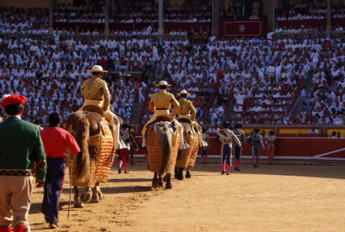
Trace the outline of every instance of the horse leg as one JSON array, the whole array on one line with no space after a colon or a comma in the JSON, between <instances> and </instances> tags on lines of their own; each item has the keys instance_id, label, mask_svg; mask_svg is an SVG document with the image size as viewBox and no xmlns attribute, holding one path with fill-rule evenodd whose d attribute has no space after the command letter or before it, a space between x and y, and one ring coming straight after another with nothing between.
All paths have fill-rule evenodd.
<instances>
[{"instance_id":1,"label":"horse leg","mask_svg":"<svg viewBox=\"0 0 345 232\"><path fill-rule=\"evenodd\" d=\"M191 166L188 165L186 172L186 176L184 177L188 178L191 178L191 176L190 172Z\"/></svg>"},{"instance_id":2,"label":"horse leg","mask_svg":"<svg viewBox=\"0 0 345 232\"><path fill-rule=\"evenodd\" d=\"M172 188L171 181L171 174L169 173L170 174L166 174L166 176L165 176L167 181L166 184L166 189L171 189Z\"/></svg>"},{"instance_id":3,"label":"horse leg","mask_svg":"<svg viewBox=\"0 0 345 232\"><path fill-rule=\"evenodd\" d=\"M164 186L163 185L163 180L161 176L159 176L158 181L159 188L160 187Z\"/></svg>"},{"instance_id":4,"label":"horse leg","mask_svg":"<svg viewBox=\"0 0 345 232\"><path fill-rule=\"evenodd\" d=\"M81 198L84 203L89 203L91 201L92 195L91 187L86 187L86 189L84 193L83 193Z\"/></svg>"},{"instance_id":5,"label":"horse leg","mask_svg":"<svg viewBox=\"0 0 345 232\"><path fill-rule=\"evenodd\" d=\"M97 191L97 184L95 184L95 185L92 189L92 197L90 202L93 203L99 203L100 201Z\"/></svg>"},{"instance_id":6,"label":"horse leg","mask_svg":"<svg viewBox=\"0 0 345 232\"><path fill-rule=\"evenodd\" d=\"M179 175L178 171L178 167L176 166L175 166L174 173L174 178L177 179L178 179L178 173Z\"/></svg>"},{"instance_id":7,"label":"horse leg","mask_svg":"<svg viewBox=\"0 0 345 232\"><path fill-rule=\"evenodd\" d=\"M183 167L180 167L178 170L178 180L183 180Z\"/></svg>"},{"instance_id":8,"label":"horse leg","mask_svg":"<svg viewBox=\"0 0 345 232\"><path fill-rule=\"evenodd\" d=\"M84 205L80 199L79 195L79 191L77 186L75 186L73 187L74 191L74 207L77 208L83 208L84 206Z\"/></svg>"},{"instance_id":9,"label":"horse leg","mask_svg":"<svg viewBox=\"0 0 345 232\"><path fill-rule=\"evenodd\" d=\"M153 188L157 188L159 184L158 181L157 176L157 172L154 172L154 176L152 182L152 186Z\"/></svg>"},{"instance_id":10,"label":"horse leg","mask_svg":"<svg viewBox=\"0 0 345 232\"><path fill-rule=\"evenodd\" d=\"M100 183L98 181L96 184L97 193L100 200L104 199L104 195L103 195L99 186Z\"/></svg>"}]
</instances>

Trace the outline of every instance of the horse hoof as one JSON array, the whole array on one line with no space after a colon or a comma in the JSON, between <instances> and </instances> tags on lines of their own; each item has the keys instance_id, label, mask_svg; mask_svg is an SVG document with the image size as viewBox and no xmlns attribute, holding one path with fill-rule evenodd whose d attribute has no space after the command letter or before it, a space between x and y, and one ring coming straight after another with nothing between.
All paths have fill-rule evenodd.
<instances>
[{"instance_id":1,"label":"horse hoof","mask_svg":"<svg viewBox=\"0 0 345 232\"><path fill-rule=\"evenodd\" d=\"M77 203L75 203L74 206L74 208L84 208L84 204L81 202Z\"/></svg>"},{"instance_id":2,"label":"horse hoof","mask_svg":"<svg viewBox=\"0 0 345 232\"><path fill-rule=\"evenodd\" d=\"M99 196L97 197L101 200L104 199L104 195L100 192L96 194Z\"/></svg>"},{"instance_id":3,"label":"horse hoof","mask_svg":"<svg viewBox=\"0 0 345 232\"><path fill-rule=\"evenodd\" d=\"M185 177L187 178L191 178L190 172L189 171L187 172Z\"/></svg>"},{"instance_id":4,"label":"horse hoof","mask_svg":"<svg viewBox=\"0 0 345 232\"><path fill-rule=\"evenodd\" d=\"M86 192L81 195L82 202L87 203L89 203L91 201L92 197L92 193L90 192Z\"/></svg>"},{"instance_id":5,"label":"horse hoof","mask_svg":"<svg viewBox=\"0 0 345 232\"><path fill-rule=\"evenodd\" d=\"M93 197L95 198L91 199L90 203L99 203L100 201L98 197Z\"/></svg>"},{"instance_id":6,"label":"horse hoof","mask_svg":"<svg viewBox=\"0 0 345 232\"><path fill-rule=\"evenodd\" d=\"M170 184L168 185L167 183L166 188L167 189L172 189L172 185Z\"/></svg>"},{"instance_id":7,"label":"horse hoof","mask_svg":"<svg viewBox=\"0 0 345 232\"><path fill-rule=\"evenodd\" d=\"M152 187L155 188L157 188L159 186L159 182L157 181L153 181L152 183Z\"/></svg>"}]
</instances>

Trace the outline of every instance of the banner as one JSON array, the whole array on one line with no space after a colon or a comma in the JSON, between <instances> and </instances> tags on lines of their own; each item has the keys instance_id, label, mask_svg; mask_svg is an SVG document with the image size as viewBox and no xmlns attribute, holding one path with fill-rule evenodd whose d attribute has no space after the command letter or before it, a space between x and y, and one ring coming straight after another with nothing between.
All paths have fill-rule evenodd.
<instances>
[{"instance_id":1,"label":"banner","mask_svg":"<svg viewBox=\"0 0 345 232\"><path fill-rule=\"evenodd\" d=\"M263 20L258 20L236 21L232 21L220 20L219 23L218 28L219 38L240 37L245 36L245 37L249 36L253 37L256 36L260 36L264 35L265 31L265 21Z\"/></svg>"}]
</instances>

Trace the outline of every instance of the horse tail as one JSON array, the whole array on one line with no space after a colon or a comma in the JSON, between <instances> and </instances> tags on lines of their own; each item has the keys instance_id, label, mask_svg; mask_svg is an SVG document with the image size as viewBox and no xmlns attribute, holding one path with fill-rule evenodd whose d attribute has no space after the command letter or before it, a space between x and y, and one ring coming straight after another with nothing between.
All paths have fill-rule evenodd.
<instances>
[{"instance_id":1,"label":"horse tail","mask_svg":"<svg viewBox=\"0 0 345 232\"><path fill-rule=\"evenodd\" d=\"M83 117L85 118L81 118L78 124L78 129L76 132L76 140L80 146L81 150L76 157L76 164L75 177L82 183L87 181L89 177L90 171L90 157L89 153L88 142L90 130L90 123L87 117Z\"/></svg>"},{"instance_id":2,"label":"horse tail","mask_svg":"<svg viewBox=\"0 0 345 232\"><path fill-rule=\"evenodd\" d=\"M161 145L162 155L162 162L161 167L159 171L159 176L162 176L168 164L170 157L171 149L171 145L172 137L170 132L169 134L169 130L168 125L164 124L165 125L161 127L159 131L160 137L159 135Z\"/></svg>"}]
</instances>

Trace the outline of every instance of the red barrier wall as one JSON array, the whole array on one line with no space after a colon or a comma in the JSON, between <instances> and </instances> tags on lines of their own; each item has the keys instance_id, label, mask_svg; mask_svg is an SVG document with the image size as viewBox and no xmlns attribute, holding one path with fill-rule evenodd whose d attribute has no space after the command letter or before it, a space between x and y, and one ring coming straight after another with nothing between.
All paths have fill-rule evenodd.
<instances>
[{"instance_id":1,"label":"red barrier wall","mask_svg":"<svg viewBox=\"0 0 345 232\"><path fill-rule=\"evenodd\" d=\"M308 138L304 137L277 137L275 149L275 158L282 159L305 159L320 160L341 161L345 161L345 138L324 138L312 137ZM211 145L208 151L208 156L219 156L221 153L220 149L222 144L216 140L216 135L210 135L210 141ZM251 145L247 143L242 155L246 157L251 157ZM261 148L260 156L263 157L267 156L267 152ZM142 150L135 152L135 154L143 154ZM141 137L138 136L138 141L141 141ZM199 151L200 154L200 148Z\"/></svg>"},{"instance_id":2,"label":"red barrier wall","mask_svg":"<svg viewBox=\"0 0 345 232\"><path fill-rule=\"evenodd\" d=\"M345 161L345 138L317 138L295 137L278 137L276 141L275 152L275 157L279 158L294 159L305 159L328 160L341 160ZM211 147L208 151L208 155L219 155L221 143L216 140L214 135L210 139ZM243 156L251 156L251 145L247 143L246 147L243 151ZM266 156L268 152L266 152L261 148L260 156Z\"/></svg>"}]
</instances>

